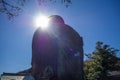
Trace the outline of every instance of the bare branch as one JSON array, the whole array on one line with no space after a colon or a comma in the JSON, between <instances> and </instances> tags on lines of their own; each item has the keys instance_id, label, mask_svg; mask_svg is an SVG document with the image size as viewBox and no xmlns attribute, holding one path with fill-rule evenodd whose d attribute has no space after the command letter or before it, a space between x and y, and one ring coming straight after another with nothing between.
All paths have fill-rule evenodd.
<instances>
[{"instance_id":1,"label":"bare branch","mask_svg":"<svg viewBox=\"0 0 120 80\"><path fill-rule=\"evenodd\" d=\"M0 13L5 13L8 17L8 19L10 19L14 17L14 16L18 16L22 10L20 7L8 2L7 0L0 0ZM27 0L20 0L22 3L26 1ZM15 2L15 1L14 0L14 2Z\"/></svg>"},{"instance_id":2,"label":"bare branch","mask_svg":"<svg viewBox=\"0 0 120 80\"><path fill-rule=\"evenodd\" d=\"M21 13L22 9L20 6L23 6L26 2L27 1L29 0L0 0L0 13L3 13L7 15L9 19L13 18L13 17L17 16ZM37 0L40 6L41 5L48 5L48 1L49 2L51 3L49 4L56 3L58 2L59 4L59 1L61 1L61 3L65 5L67 8L72 2L72 0L41 0Z\"/></svg>"}]
</instances>

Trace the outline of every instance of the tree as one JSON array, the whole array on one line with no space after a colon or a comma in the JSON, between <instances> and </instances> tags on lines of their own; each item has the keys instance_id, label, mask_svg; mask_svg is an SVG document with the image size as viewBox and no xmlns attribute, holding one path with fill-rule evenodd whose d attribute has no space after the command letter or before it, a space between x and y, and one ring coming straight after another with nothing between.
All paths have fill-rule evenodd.
<instances>
[{"instance_id":1,"label":"tree","mask_svg":"<svg viewBox=\"0 0 120 80\"><path fill-rule=\"evenodd\" d=\"M98 68L101 67L98 65L99 63L95 63L93 60L88 60L88 61L85 61L84 73L85 73L85 77L87 78L85 80L94 80L98 78L100 73L100 70L98 71ZM97 66L96 65L97 65Z\"/></svg>"},{"instance_id":2,"label":"tree","mask_svg":"<svg viewBox=\"0 0 120 80\"><path fill-rule=\"evenodd\" d=\"M115 69L117 61L118 61L118 57L116 57L116 55L118 51L117 49L112 48L108 45L106 45L101 42L97 42L95 50L92 54L88 54L85 56L88 56L89 60L85 62L85 66L84 69L86 77L87 80L97 80L95 79L100 80L107 80L108 76L109 76L109 72L113 70L114 69Z\"/></svg>"},{"instance_id":3,"label":"tree","mask_svg":"<svg viewBox=\"0 0 120 80\"><path fill-rule=\"evenodd\" d=\"M27 1L28 3L28 0L0 0L0 13L3 13L7 15L9 19L13 18L15 16L19 15L19 12L20 14L22 10L21 6L24 6ZM59 1L59 0L41 0L37 0L40 5L48 2L53 2L55 3ZM67 8L69 5L70 3L71 5L71 0L60 0L61 1L61 3L65 4ZM29 0L29 1L30 1L31 0ZM51 3L51 4L52 4L53 3Z\"/></svg>"}]
</instances>

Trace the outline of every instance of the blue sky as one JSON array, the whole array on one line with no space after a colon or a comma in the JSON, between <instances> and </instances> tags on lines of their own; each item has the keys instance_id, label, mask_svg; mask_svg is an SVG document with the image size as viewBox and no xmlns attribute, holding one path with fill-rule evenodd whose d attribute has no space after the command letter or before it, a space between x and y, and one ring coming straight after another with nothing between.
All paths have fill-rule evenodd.
<instances>
[{"instance_id":1,"label":"blue sky","mask_svg":"<svg viewBox=\"0 0 120 80\"><path fill-rule=\"evenodd\" d=\"M44 14L48 16L57 14L58 15L62 16L66 24L70 25L73 28L83 37L84 43L84 53L91 53L95 48L95 43L98 41L102 41L106 44L111 45L109 46L113 47L117 49L120 49L120 35L119 37L120 31L120 0L73 0L73 3L67 8L61 4L57 3L55 4L50 4L46 6L41 6L37 5L37 2L32 1L26 4L23 8L24 10L22 14L17 17L16 17L10 21L7 19L5 14L1 14L0 17L0 74L2 74L4 72L17 72L31 67L31 57L32 51L31 47L32 41L32 37L36 29L34 26L34 17L39 14Z\"/></svg>"}]
</instances>

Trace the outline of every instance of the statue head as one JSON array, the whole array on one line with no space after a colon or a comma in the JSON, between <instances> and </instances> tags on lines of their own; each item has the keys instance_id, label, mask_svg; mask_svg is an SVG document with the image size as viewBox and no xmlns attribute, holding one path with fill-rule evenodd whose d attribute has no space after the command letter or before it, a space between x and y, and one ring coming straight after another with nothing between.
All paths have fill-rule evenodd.
<instances>
[{"instance_id":1,"label":"statue head","mask_svg":"<svg viewBox=\"0 0 120 80\"><path fill-rule=\"evenodd\" d=\"M45 77L54 78L49 80L79 80L83 71L82 72L83 64L83 44L82 37L80 37L78 33L71 27L69 25L65 24L63 18L57 15L53 15L49 17L49 21L50 25L48 26L51 28L47 30L49 31L42 31L39 27L34 34L32 44L32 74L35 78L37 80L42 77Z\"/></svg>"}]
</instances>

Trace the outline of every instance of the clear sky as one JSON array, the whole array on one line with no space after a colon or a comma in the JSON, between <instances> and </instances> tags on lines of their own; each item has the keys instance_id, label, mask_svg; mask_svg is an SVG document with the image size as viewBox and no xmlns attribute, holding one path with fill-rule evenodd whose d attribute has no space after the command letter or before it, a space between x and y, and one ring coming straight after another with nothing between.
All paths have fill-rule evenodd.
<instances>
[{"instance_id":1,"label":"clear sky","mask_svg":"<svg viewBox=\"0 0 120 80\"><path fill-rule=\"evenodd\" d=\"M120 0L71 0L74 2L67 8L61 4L50 4L46 6L38 6L37 2L28 2L23 9L25 10L22 14L17 17L16 17L10 21L8 20L4 14L1 14L0 17L0 74L2 74L4 72L16 72L27 69L31 67L31 59L32 49L31 47L33 34L36 29L34 26L34 17L40 14L43 14L48 16L53 15L58 15L62 16L66 24L70 25L72 27L83 37L84 43L84 53L91 53L95 48L95 43L98 41L102 41L106 44L111 45L111 47L113 47L117 49L120 49L120 6Z\"/></svg>"}]
</instances>

